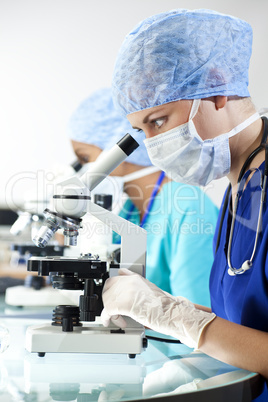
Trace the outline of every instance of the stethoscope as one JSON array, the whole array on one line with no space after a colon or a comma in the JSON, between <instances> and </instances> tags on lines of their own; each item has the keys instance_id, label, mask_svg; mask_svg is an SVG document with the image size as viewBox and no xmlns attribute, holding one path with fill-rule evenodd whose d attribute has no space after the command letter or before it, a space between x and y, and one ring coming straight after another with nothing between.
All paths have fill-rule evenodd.
<instances>
[{"instance_id":1,"label":"stethoscope","mask_svg":"<svg viewBox=\"0 0 268 402\"><path fill-rule=\"evenodd\" d=\"M268 120L266 117L262 117L264 124L264 130L262 140L260 146L255 149L249 156L242 167L238 179L238 190L236 195L232 217L230 232L227 251L228 273L231 276L242 274L248 270L252 267L252 262L255 255L260 231L262 220L263 210L263 206L265 201L266 193L268 170L268 146L266 143L268 135ZM236 218L238 203L245 183L241 181L248 167L256 155L265 148L265 162L264 173L261 177L261 181L260 185L261 189L261 193L259 210L256 233L255 238L253 249L250 259L244 261L240 268L236 268L232 266L231 259L231 253L233 236L234 228ZM219 246L222 230L223 223L226 211L228 207L229 202L229 198L231 190L231 184L229 184L225 196L219 228L216 246L216 253ZM252 170L258 170L257 168Z\"/></svg>"}]
</instances>

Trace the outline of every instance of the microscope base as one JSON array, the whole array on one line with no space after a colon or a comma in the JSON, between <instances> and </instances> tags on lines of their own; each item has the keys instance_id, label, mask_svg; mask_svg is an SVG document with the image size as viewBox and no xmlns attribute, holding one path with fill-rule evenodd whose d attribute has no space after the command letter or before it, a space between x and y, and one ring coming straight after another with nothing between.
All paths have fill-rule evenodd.
<instances>
[{"instance_id":1,"label":"microscope base","mask_svg":"<svg viewBox=\"0 0 268 402\"><path fill-rule=\"evenodd\" d=\"M69 332L63 332L61 327L48 324L28 327L26 334L26 350L32 353L38 353L39 356L43 356L47 353L77 353L120 354L127 354L131 357L135 357L136 354L140 354L146 346L146 341L144 327L132 320L128 319L128 327L123 331L114 326L109 327L105 327L100 323L97 322L83 323L83 326L74 327L73 331Z\"/></svg>"}]
</instances>

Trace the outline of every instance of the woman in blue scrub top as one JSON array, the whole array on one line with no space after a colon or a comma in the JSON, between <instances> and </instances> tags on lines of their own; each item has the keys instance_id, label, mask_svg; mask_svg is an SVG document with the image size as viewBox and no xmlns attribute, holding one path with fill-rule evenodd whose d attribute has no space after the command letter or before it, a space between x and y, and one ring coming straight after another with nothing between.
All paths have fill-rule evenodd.
<instances>
[{"instance_id":1,"label":"woman in blue scrub top","mask_svg":"<svg viewBox=\"0 0 268 402\"><path fill-rule=\"evenodd\" d=\"M164 292L141 276L122 269L118 277L108 279L103 290L104 309L101 316L105 326L111 321L124 328L125 322L121 315L128 315L151 329L176 337L189 347L198 348L205 353L232 365L262 374L268 380L268 228L267 191L268 157L267 142L268 130L267 119L256 112L248 90L248 72L252 40L252 30L249 24L237 18L208 10L184 10L179 9L152 16L139 24L125 39L119 51L113 75L113 92L115 105L128 119L133 127L144 132L146 136L145 144L152 163L168 174L175 181L203 186L226 175L230 183L223 202L214 241L214 260L210 280L211 309L205 308L179 296L175 297ZM268 395L266 386L257 401L268 401ZM197 271L202 263L202 256L197 267Z\"/></svg>"},{"instance_id":2,"label":"woman in blue scrub top","mask_svg":"<svg viewBox=\"0 0 268 402\"><path fill-rule=\"evenodd\" d=\"M146 278L151 281L165 291L175 295L180 294L196 302L210 307L209 282L210 271L213 260L212 242L218 215L218 209L207 195L200 188L171 181L165 173L158 169L153 168L142 140L146 138L144 133L133 130L127 119L119 115L114 107L110 88L103 88L98 90L85 100L81 104L71 117L69 127L74 151L82 164L94 161L102 151L111 147L127 132L131 133L140 144L139 148L122 163L111 175L121 176L121 182L128 196L119 213L123 218L131 221L147 230ZM120 243L120 237L114 233L114 243ZM203 263L196 269L200 259L201 254ZM135 177L135 171L140 177Z\"/></svg>"}]
</instances>

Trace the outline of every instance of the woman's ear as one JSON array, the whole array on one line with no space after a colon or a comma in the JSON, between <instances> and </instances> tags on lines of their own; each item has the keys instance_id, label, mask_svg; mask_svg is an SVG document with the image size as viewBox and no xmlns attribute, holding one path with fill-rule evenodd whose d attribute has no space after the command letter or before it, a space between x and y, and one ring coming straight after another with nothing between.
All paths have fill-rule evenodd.
<instances>
[{"instance_id":1,"label":"woman's ear","mask_svg":"<svg viewBox=\"0 0 268 402\"><path fill-rule=\"evenodd\" d=\"M215 96L214 98L216 110L220 110L221 109L225 106L227 102L227 98L226 96L222 96L218 95L219 96Z\"/></svg>"}]
</instances>

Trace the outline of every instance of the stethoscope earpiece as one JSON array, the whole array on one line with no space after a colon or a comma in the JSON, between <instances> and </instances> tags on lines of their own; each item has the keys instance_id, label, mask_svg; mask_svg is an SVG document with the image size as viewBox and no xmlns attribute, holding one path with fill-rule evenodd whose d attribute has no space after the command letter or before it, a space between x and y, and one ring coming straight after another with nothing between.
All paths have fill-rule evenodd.
<instances>
[{"instance_id":1,"label":"stethoscope earpiece","mask_svg":"<svg viewBox=\"0 0 268 402\"><path fill-rule=\"evenodd\" d=\"M242 269L244 272L250 269L252 265L252 262L250 260L246 260L242 265Z\"/></svg>"},{"instance_id":2,"label":"stethoscope earpiece","mask_svg":"<svg viewBox=\"0 0 268 402\"><path fill-rule=\"evenodd\" d=\"M234 276L237 274L229 268L228 269L228 275L230 276Z\"/></svg>"}]
</instances>

